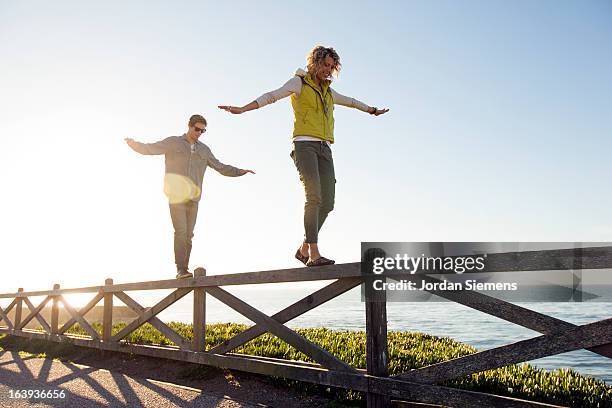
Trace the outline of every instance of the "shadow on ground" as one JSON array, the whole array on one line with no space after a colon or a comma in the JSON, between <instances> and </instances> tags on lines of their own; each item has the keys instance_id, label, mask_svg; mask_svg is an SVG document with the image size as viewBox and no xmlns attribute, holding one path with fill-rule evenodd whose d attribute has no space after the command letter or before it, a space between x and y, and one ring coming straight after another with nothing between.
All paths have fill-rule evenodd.
<instances>
[{"instance_id":1,"label":"shadow on ground","mask_svg":"<svg viewBox=\"0 0 612 408\"><path fill-rule=\"evenodd\" d=\"M271 406L276 407L322 407L341 406L326 398L278 386L267 377L221 369L184 362L82 348L66 344L24 340L7 336L0 339L0 398L0 406L28 406L34 403L41 403L48 407L116 406L243 407ZM29 390L64 391L65 398L53 399L18 399L10 398L10 390ZM32 353L27 355L19 352Z\"/></svg>"}]
</instances>

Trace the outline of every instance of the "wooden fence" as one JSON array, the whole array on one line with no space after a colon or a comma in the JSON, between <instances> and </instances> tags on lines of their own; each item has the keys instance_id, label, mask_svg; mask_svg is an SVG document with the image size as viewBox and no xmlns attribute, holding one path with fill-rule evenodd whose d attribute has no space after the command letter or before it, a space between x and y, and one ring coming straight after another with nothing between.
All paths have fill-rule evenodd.
<instances>
[{"instance_id":1,"label":"wooden fence","mask_svg":"<svg viewBox=\"0 0 612 408\"><path fill-rule=\"evenodd\" d=\"M351 366L287 327L286 323L361 284L373 276L362 272L360 262L314 268L302 268L208 276L200 267L192 279L115 284L111 278L102 286L62 289L56 284L52 290L0 294L0 298L12 298L10 305L0 309L0 333L28 338L70 343L79 346L165 358L355 390L367 393L367 407L388 407L393 399L456 407L493 406L498 407L542 407L551 405L512 398L439 386L440 382L491 369L584 348L608 358L612 357L612 318L579 326L473 291L431 290L433 294L538 332L540 336L388 377L386 297L384 292L374 292L369 284L366 305L367 370L361 370ZM612 268L612 246L588 248L488 254L486 271L532 271ZM225 290L221 286L314 281L332 280L334 281L270 317ZM206 297L207 293L253 321L255 325L225 342L206 351L205 336ZM231 353L236 348L266 332L270 332L317 362L311 363ZM193 340L189 341L178 334L156 316L193 290ZM147 321L178 347L130 344L123 339ZM139 316L116 334L112 336L113 300L116 296ZM127 291L174 289L171 293L152 307L144 307L134 300ZM83 316L101 301L104 305L103 328L101 336ZM78 311L65 301L64 294L93 293L93 299ZM60 301L73 318L60 327L57 319ZM67 330L77 322L90 336L67 335ZM402 274L402 279L437 281L431 276ZM39 312L52 301L51 323L47 322ZM24 327L33 319L37 319L44 331L30 330ZM46 296L36 307L28 298ZM15 313L12 322L7 315L14 307ZM24 314L24 303L30 313Z\"/></svg>"}]
</instances>

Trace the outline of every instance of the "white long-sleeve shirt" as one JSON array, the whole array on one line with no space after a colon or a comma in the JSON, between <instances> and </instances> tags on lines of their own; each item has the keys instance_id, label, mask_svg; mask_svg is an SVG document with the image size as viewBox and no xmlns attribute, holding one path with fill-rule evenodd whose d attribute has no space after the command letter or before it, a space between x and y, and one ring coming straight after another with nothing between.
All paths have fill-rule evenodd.
<instances>
[{"instance_id":1,"label":"white long-sleeve shirt","mask_svg":"<svg viewBox=\"0 0 612 408\"><path fill-rule=\"evenodd\" d=\"M278 89L265 93L256 99L259 108L275 102L291 95L292 94L300 95L302 87L302 81L301 77L307 73L303 70L299 68L294 76ZM340 105L355 108L365 112L369 111L370 107L366 104L356 99L341 94L330 88L333 100L335 105ZM293 141L319 141L320 139L312 136L304 135L296 135L293 139Z\"/></svg>"},{"instance_id":2,"label":"white long-sleeve shirt","mask_svg":"<svg viewBox=\"0 0 612 408\"><path fill-rule=\"evenodd\" d=\"M302 81L300 77L300 73L306 73L302 70L298 70L294 76L278 89L265 93L256 99L256 101L260 108L267 105L289 96L292 94L300 95L302 87ZM340 105L355 108L367 113L370 108L368 105L356 99L349 97L343 95L331 88L332 97L335 105Z\"/></svg>"}]
</instances>

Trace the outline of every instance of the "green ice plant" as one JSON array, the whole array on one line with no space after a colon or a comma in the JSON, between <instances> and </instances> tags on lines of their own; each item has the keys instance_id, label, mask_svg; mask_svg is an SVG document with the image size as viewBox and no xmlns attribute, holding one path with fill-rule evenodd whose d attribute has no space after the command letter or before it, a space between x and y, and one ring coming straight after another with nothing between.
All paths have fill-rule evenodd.
<instances>
[{"instance_id":1,"label":"green ice plant","mask_svg":"<svg viewBox=\"0 0 612 408\"><path fill-rule=\"evenodd\" d=\"M441 385L469 390L575 407L612 407L612 388L599 380L581 375L570 369L549 371L526 364L518 364L481 372L445 382ZM393 375L478 352L475 348L445 337L439 337L417 332L389 331L388 336L389 362L389 374ZM341 360L357 368L366 368L366 336L364 331L331 330L324 328L295 329L298 333L331 353ZM237 353L293 360L313 362L309 357L267 332L233 351ZM206 325L206 347L210 349L247 329L247 325L232 323L218 323ZM360 405L365 401L362 393L303 384L293 381L277 379L281 383L332 394L336 399L345 403ZM140 327L124 339L128 342L142 344L175 345L148 323ZM188 341L193 337L192 324L170 322L169 326ZM114 324L111 333L115 334L125 327L125 323ZM75 326L68 333L87 335L82 328ZM101 324L94 323L93 328L101 333Z\"/></svg>"}]
</instances>

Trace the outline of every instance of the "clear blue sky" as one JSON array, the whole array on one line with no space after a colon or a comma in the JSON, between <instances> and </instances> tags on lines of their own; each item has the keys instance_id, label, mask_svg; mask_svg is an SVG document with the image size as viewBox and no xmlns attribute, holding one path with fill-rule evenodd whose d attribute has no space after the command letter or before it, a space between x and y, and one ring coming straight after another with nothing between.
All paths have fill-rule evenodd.
<instances>
[{"instance_id":1,"label":"clear blue sky","mask_svg":"<svg viewBox=\"0 0 612 408\"><path fill-rule=\"evenodd\" d=\"M163 157L139 156L123 143L125 136L146 142L184 133L189 115L202 112L210 123L203 140L223 162L256 170L258 174L230 180L210 170L206 175L191 264L206 266L211 274L298 266L292 257L302 234L303 192L289 155L292 115L288 100L236 117L216 109L217 104L241 105L285 82L305 61L305 54L316 44L334 46L344 66L334 86L339 92L392 111L378 119L353 109L336 109L336 142L333 147L337 176L337 203L319 239L323 254L341 262L358 261L360 241L612 241L612 197L609 186L612 172L612 1L551 1L245 2L76 2L14 2L0 4L0 186L0 268L3 276L2 293L18 288L45 289L57 282L66 287L101 284L106 276L122 282L173 277L172 230L166 200L162 193Z\"/></svg>"}]
</instances>

